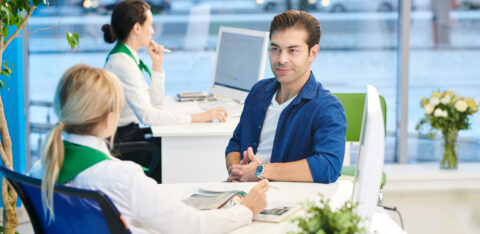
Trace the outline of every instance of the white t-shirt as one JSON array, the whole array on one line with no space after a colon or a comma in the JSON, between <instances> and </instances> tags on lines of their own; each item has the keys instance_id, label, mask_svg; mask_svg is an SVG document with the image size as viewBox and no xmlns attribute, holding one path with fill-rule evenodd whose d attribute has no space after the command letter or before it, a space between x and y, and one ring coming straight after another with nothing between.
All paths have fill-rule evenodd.
<instances>
[{"instance_id":1,"label":"white t-shirt","mask_svg":"<svg viewBox=\"0 0 480 234\"><path fill-rule=\"evenodd\" d=\"M293 101L296 96L293 97L281 104L276 101L277 92L273 97L271 102L267 110L265 119L262 128L260 136L259 145L257 149L256 157L258 157L264 163L270 163L271 155L277 127L280 116L284 109Z\"/></svg>"}]
</instances>

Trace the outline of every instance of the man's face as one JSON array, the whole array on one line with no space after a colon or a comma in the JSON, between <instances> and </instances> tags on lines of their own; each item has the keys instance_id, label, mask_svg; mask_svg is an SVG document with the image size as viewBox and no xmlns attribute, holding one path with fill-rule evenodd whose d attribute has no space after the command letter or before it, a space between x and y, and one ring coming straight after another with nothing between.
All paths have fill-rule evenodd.
<instances>
[{"instance_id":1,"label":"man's face","mask_svg":"<svg viewBox=\"0 0 480 234\"><path fill-rule=\"evenodd\" d=\"M282 31L276 31L272 34L271 39L269 56L271 68L278 82L284 84L295 83L295 81L304 80L301 78L307 79L310 74L310 68L311 62L313 62L318 52L318 45L313 46L310 50L310 54L306 40L309 34L302 28L289 28Z\"/></svg>"}]
</instances>

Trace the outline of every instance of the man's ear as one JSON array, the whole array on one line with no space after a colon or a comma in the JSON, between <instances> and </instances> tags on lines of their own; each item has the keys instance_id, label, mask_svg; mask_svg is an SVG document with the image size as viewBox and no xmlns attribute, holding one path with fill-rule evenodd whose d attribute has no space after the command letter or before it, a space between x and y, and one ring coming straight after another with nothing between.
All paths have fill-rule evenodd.
<instances>
[{"instance_id":1,"label":"man's ear","mask_svg":"<svg viewBox=\"0 0 480 234\"><path fill-rule=\"evenodd\" d=\"M319 50L319 44L315 44L314 47L313 45L311 49L310 47L310 50L309 61L312 62L315 60L318 54Z\"/></svg>"}]
</instances>

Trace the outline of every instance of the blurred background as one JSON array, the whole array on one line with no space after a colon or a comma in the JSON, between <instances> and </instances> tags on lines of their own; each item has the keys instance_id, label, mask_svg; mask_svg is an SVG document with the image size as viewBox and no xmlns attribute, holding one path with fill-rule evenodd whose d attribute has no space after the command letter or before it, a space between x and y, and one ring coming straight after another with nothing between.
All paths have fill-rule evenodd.
<instances>
[{"instance_id":1,"label":"blurred background","mask_svg":"<svg viewBox=\"0 0 480 234\"><path fill-rule=\"evenodd\" d=\"M165 55L164 66L166 73L166 95L187 91L209 91L214 67L218 28L222 26L228 26L268 31L270 21L275 15L288 9L300 9L308 11L319 20L322 30L319 55L312 66L312 70L319 81L332 92L365 92L367 83L374 85L387 100L387 127L386 164L400 161L395 149L397 126L396 120L398 87L397 76L399 45L406 42L399 41L399 1L395 0L234 0L230 1L212 0L149 0L154 15L155 41L174 51ZM406 39L410 44L408 106L408 163L417 163L439 161L443 151L440 133L432 139L419 135L414 128L424 114L419 102L423 96L430 96L433 90L452 90L459 95L480 99L480 0L412 0L410 19L410 37ZM38 158L39 147L44 140L46 130L57 121L51 106L55 87L62 73L69 67L78 63L86 63L95 67L103 67L107 55L113 45L104 42L101 26L109 22L111 12L118 0L53 0L48 7L41 7L28 22L28 31L39 30L28 38L29 68L28 81L30 136L29 165ZM471 120L471 130L460 131L458 149L459 162L480 162L480 117L477 113ZM67 30L81 34L79 51L71 52L64 37ZM150 63L147 51L140 51L141 59ZM268 62L265 68L265 77L273 77Z\"/></svg>"}]
</instances>

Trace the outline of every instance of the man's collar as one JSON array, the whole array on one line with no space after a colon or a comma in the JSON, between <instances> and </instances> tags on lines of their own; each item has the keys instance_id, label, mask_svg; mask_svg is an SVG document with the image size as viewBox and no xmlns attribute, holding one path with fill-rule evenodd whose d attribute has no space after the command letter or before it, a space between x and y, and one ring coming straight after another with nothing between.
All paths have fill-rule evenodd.
<instances>
[{"instance_id":1,"label":"man's collar","mask_svg":"<svg viewBox=\"0 0 480 234\"><path fill-rule=\"evenodd\" d=\"M293 101L294 105L299 103L301 99L312 99L316 96L317 89L322 88L321 84L317 83L316 79L312 71L310 71L310 75L307 81L297 95L297 96ZM280 87L280 83L276 80L267 85L265 89L265 93L273 95L276 90Z\"/></svg>"},{"instance_id":2,"label":"man's collar","mask_svg":"<svg viewBox=\"0 0 480 234\"><path fill-rule=\"evenodd\" d=\"M309 99L313 99L315 96L318 88L321 88L321 84L318 83L312 71L310 71L310 75L309 78L300 91L298 95L300 98Z\"/></svg>"}]
</instances>

